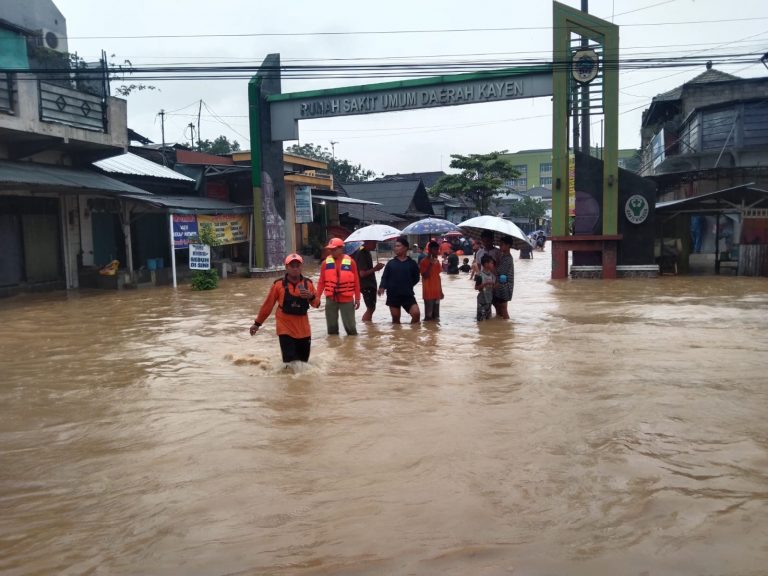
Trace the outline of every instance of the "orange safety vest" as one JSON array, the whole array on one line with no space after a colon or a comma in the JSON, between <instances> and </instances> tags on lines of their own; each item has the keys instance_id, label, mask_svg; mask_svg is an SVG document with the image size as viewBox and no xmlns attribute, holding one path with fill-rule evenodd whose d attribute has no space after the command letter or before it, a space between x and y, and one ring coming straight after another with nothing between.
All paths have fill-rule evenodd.
<instances>
[{"instance_id":1,"label":"orange safety vest","mask_svg":"<svg viewBox=\"0 0 768 576\"><path fill-rule=\"evenodd\" d=\"M335 298L339 296L355 297L355 275L352 269L352 258L346 254L342 258L340 267L337 267L335 259L331 256L327 257L324 264L325 270L325 280L324 293L326 297Z\"/></svg>"}]
</instances>

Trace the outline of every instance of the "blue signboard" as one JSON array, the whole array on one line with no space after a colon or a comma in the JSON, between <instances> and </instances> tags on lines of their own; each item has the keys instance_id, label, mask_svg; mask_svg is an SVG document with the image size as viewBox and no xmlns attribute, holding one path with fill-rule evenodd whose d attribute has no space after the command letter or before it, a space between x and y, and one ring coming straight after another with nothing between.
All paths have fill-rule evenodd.
<instances>
[{"instance_id":1,"label":"blue signboard","mask_svg":"<svg viewBox=\"0 0 768 576\"><path fill-rule=\"evenodd\" d=\"M190 238L197 237L198 233L197 220L195 215L173 214L173 227L174 249L180 249L188 247L190 243Z\"/></svg>"}]
</instances>

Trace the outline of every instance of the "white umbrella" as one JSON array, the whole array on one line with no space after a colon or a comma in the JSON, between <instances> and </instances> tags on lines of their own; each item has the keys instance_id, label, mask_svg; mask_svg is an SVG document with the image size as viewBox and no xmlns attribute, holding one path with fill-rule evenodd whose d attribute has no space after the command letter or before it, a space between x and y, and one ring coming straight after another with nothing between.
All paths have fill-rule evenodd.
<instances>
[{"instance_id":1,"label":"white umbrella","mask_svg":"<svg viewBox=\"0 0 768 576\"><path fill-rule=\"evenodd\" d=\"M433 217L428 217L410 224L403 229L402 233L406 235L427 235L434 234L439 235L454 231L459 231L457 225L447 220Z\"/></svg>"},{"instance_id":2,"label":"white umbrella","mask_svg":"<svg viewBox=\"0 0 768 576\"><path fill-rule=\"evenodd\" d=\"M481 236L482 232L487 230L493 232L494 236L494 243L498 244L502 236L509 236L513 238L513 243L512 247L518 250L525 246L533 247L532 246L527 236L517 225L510 221L496 216L485 215L471 218L458 224L470 237L477 238Z\"/></svg>"},{"instance_id":3,"label":"white umbrella","mask_svg":"<svg viewBox=\"0 0 768 576\"><path fill-rule=\"evenodd\" d=\"M349 235L344 242L367 241L373 241L380 242L393 239L403 234L400 230L391 226L383 224L372 224L356 230Z\"/></svg>"}]
</instances>

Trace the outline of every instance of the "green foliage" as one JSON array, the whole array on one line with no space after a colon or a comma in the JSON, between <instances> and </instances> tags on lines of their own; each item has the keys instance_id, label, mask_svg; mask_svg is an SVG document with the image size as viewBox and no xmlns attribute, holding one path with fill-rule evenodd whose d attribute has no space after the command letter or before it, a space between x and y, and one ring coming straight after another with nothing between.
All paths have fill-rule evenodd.
<instances>
[{"instance_id":1,"label":"green foliage","mask_svg":"<svg viewBox=\"0 0 768 576\"><path fill-rule=\"evenodd\" d=\"M211 142L210 140L201 140L196 148L197 151L206 153L222 155L240 151L240 144L235 140L230 142L225 135L220 135Z\"/></svg>"},{"instance_id":2,"label":"green foliage","mask_svg":"<svg viewBox=\"0 0 768 576\"><path fill-rule=\"evenodd\" d=\"M190 238L190 242L196 244L206 244L213 247L221 245L221 240L217 237L214 225L209 223L206 223L199 226L197 235Z\"/></svg>"},{"instance_id":3,"label":"green foliage","mask_svg":"<svg viewBox=\"0 0 768 576\"><path fill-rule=\"evenodd\" d=\"M301 145L292 145L287 148L286 152L292 154L327 162L329 171L333 174L335 182L346 183L365 182L375 177L375 172L371 170L365 169L359 164L355 165L344 159L334 158L333 153L326 148L310 143Z\"/></svg>"},{"instance_id":4,"label":"green foliage","mask_svg":"<svg viewBox=\"0 0 768 576\"><path fill-rule=\"evenodd\" d=\"M487 214L490 200L502 185L504 181L518 177L519 173L514 167L511 161L502 156L508 151L499 151L486 154L472 154L467 156L455 154L451 155L450 167L461 170L460 174L453 174L442 177L431 189L429 193L434 196L443 193L453 197L460 197L467 198L473 201L477 210L482 214Z\"/></svg>"},{"instance_id":5,"label":"green foliage","mask_svg":"<svg viewBox=\"0 0 768 576\"><path fill-rule=\"evenodd\" d=\"M110 74L110 80L115 81L125 82L127 76L131 74L133 65L130 60L126 59L121 63L109 62ZM114 88L115 93L120 96L127 97L134 91L155 90L160 90L154 85L134 84L122 84ZM111 54L109 58L115 58L115 54Z\"/></svg>"},{"instance_id":6,"label":"green foliage","mask_svg":"<svg viewBox=\"0 0 768 576\"><path fill-rule=\"evenodd\" d=\"M207 270L199 270L194 273L191 284L193 290L211 290L218 287L218 273L214 268ZM214 224L207 223L201 225L198 230L198 235L190 239L190 242L196 244L206 244L212 247L212 248L221 244L220 239L216 236Z\"/></svg>"},{"instance_id":7,"label":"green foliage","mask_svg":"<svg viewBox=\"0 0 768 576\"><path fill-rule=\"evenodd\" d=\"M510 216L522 218L527 218L531 223L535 223L537 219L544 217L546 213L547 208L545 204L539 200L526 195L519 201L511 203L508 211Z\"/></svg>"},{"instance_id":8,"label":"green foliage","mask_svg":"<svg viewBox=\"0 0 768 576\"><path fill-rule=\"evenodd\" d=\"M218 287L218 272L214 269L207 270L200 270L196 271L192 278L191 286L193 290L211 290Z\"/></svg>"}]
</instances>

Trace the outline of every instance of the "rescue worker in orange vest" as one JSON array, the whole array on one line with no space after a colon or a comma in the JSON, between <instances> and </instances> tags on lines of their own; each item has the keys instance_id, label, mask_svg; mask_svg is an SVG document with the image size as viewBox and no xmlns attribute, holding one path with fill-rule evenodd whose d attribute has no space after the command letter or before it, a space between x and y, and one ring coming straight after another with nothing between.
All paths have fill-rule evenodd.
<instances>
[{"instance_id":1,"label":"rescue worker in orange vest","mask_svg":"<svg viewBox=\"0 0 768 576\"><path fill-rule=\"evenodd\" d=\"M347 335L357 335L355 313L359 307L361 295L358 271L355 261L348 255L344 254L344 241L339 238L332 238L326 247L330 253L321 264L320 275L317 288L318 292L318 299L323 292L326 297L325 315L328 335L339 335L339 323L338 319L340 314Z\"/></svg>"},{"instance_id":2,"label":"rescue worker in orange vest","mask_svg":"<svg viewBox=\"0 0 768 576\"><path fill-rule=\"evenodd\" d=\"M274 282L250 330L251 337L256 333L271 313L276 303L278 307L276 314L276 329L284 362L300 361L307 362L310 354L311 334L307 311L310 305L316 308L321 304L311 280L302 277L303 258L294 252L285 258L286 273L284 277Z\"/></svg>"}]
</instances>

